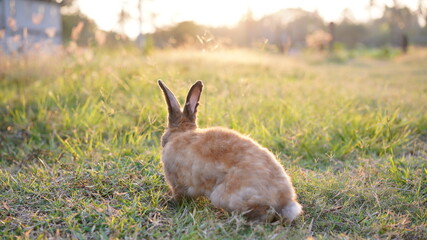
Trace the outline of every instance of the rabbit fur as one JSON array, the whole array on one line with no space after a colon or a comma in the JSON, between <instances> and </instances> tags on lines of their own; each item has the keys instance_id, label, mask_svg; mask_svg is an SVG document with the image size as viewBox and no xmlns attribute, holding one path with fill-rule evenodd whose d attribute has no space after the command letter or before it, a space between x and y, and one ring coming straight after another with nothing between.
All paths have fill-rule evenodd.
<instances>
[{"instance_id":1,"label":"rabbit fur","mask_svg":"<svg viewBox=\"0 0 427 240\"><path fill-rule=\"evenodd\" d=\"M162 137L161 142L163 149L161 158L166 180L172 191L174 198L206 196L214 206L230 211L242 212L250 219L268 221L269 212L275 212L274 216L280 216L289 222L293 220L302 213L302 207L296 200L296 195L291 180L273 154L250 138L239 133L225 128L218 127L199 129L196 122L196 112L203 86L202 81L197 81L191 88L187 96L185 105L182 112L179 103L172 92L171 92L160 79L158 82L164 94L168 108L168 126Z\"/></svg>"}]
</instances>

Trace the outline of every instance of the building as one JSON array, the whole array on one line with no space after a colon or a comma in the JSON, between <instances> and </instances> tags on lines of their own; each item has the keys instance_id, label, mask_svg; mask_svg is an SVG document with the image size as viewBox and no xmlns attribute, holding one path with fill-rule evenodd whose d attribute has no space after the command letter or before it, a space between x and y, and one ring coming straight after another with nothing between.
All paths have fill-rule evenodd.
<instances>
[{"instance_id":1,"label":"building","mask_svg":"<svg viewBox=\"0 0 427 240\"><path fill-rule=\"evenodd\" d=\"M61 34L62 32L61 25L60 5L62 1L58 0L0 0L0 52L8 54L13 53L24 53L30 51L49 51L62 44Z\"/></svg>"}]
</instances>

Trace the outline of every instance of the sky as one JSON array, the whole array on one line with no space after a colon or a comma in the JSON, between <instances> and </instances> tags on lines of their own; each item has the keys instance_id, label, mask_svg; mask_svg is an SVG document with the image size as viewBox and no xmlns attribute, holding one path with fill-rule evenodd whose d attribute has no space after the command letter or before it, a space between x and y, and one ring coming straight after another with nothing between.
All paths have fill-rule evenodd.
<instances>
[{"instance_id":1,"label":"sky","mask_svg":"<svg viewBox=\"0 0 427 240\"><path fill-rule=\"evenodd\" d=\"M342 17L342 13L344 9L350 9L355 21L363 22L368 20L370 16L368 9L370 0L269 0L216 0L212 1L204 0L143 0L141 9L143 18L142 33L152 32L158 27L168 26L181 21L193 21L203 25L212 26L232 26L238 23L242 16L250 10L257 19L285 8L300 8L310 11L316 11L327 21L339 21ZM125 9L130 13L131 18L124 27L125 33L133 39L139 34L139 29L138 18L139 14L138 5L138 0L76 0L77 6L84 14L95 21L100 29L108 31L110 30L121 31L122 27L118 23L118 17L121 9ZM375 0L376 6L371 11L371 17L381 17L383 5L393 6L393 0ZM417 8L419 0L398 0L399 4L404 5L415 11Z\"/></svg>"}]
</instances>

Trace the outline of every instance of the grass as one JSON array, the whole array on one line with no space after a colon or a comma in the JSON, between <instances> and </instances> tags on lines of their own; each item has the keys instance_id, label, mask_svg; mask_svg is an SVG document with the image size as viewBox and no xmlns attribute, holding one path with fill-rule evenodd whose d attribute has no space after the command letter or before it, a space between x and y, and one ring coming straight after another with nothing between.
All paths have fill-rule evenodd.
<instances>
[{"instance_id":1,"label":"grass","mask_svg":"<svg viewBox=\"0 0 427 240\"><path fill-rule=\"evenodd\" d=\"M386 60L358 57L338 64L321 56L306 56L290 57L238 50L211 52L173 50L156 52L147 57L130 50L107 51L95 49L57 58L1 59L0 67L0 238L50 238L105 239L109 238L238 239L373 239L427 239L427 92L426 49L415 49L408 55ZM205 127L218 125L228 127L249 135L276 154L292 178L305 214L290 225L248 223L240 215L213 208L206 199L190 200L180 204L173 203L161 170L159 140L166 122L166 107L156 79L162 79L171 87L182 102L190 84L199 79L204 81L205 87L199 110L199 126Z\"/></svg>"}]
</instances>

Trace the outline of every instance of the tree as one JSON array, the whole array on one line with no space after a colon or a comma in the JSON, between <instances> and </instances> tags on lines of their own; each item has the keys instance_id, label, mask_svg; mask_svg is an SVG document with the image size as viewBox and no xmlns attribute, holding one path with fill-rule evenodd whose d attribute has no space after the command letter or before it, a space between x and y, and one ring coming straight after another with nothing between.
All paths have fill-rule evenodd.
<instances>
[{"instance_id":1,"label":"tree","mask_svg":"<svg viewBox=\"0 0 427 240\"><path fill-rule=\"evenodd\" d=\"M79 11L76 12L62 15L62 37L65 42L69 42L73 40L72 35L73 29L76 29L77 26L81 26L78 28L81 28L77 37L75 40L77 44L82 46L86 46L90 45L95 38L95 34L97 27L94 21L90 19Z\"/></svg>"},{"instance_id":2,"label":"tree","mask_svg":"<svg viewBox=\"0 0 427 240\"><path fill-rule=\"evenodd\" d=\"M325 25L323 20L317 13L313 13L304 11L305 12L284 26L287 32L288 30L291 40L294 45L296 44L302 46L305 44L306 36L312 33L317 30L321 29L321 30L325 29Z\"/></svg>"},{"instance_id":3,"label":"tree","mask_svg":"<svg viewBox=\"0 0 427 240\"><path fill-rule=\"evenodd\" d=\"M122 35L123 34L125 34L125 25L131 18L130 14L126 11L124 7L123 7L120 12L118 18L118 23L120 27Z\"/></svg>"},{"instance_id":4,"label":"tree","mask_svg":"<svg viewBox=\"0 0 427 240\"><path fill-rule=\"evenodd\" d=\"M336 41L344 43L346 46L352 48L357 46L357 44L362 43L365 38L366 32L367 32L366 28L363 24L359 24L350 22L343 22L336 26Z\"/></svg>"},{"instance_id":5,"label":"tree","mask_svg":"<svg viewBox=\"0 0 427 240\"><path fill-rule=\"evenodd\" d=\"M168 46L173 47L181 47L185 45L195 44L197 36L203 35L204 29L203 27L191 21L187 21L178 23L174 26L168 28L158 29L152 36L157 46L162 47L166 47Z\"/></svg>"},{"instance_id":6,"label":"tree","mask_svg":"<svg viewBox=\"0 0 427 240\"><path fill-rule=\"evenodd\" d=\"M408 33L412 24L416 21L410 9L406 7L401 7L397 1L398 0L394 0L394 7L386 7L384 12L384 16L388 21L388 23L391 29L394 41L400 45L402 52L406 53L409 44Z\"/></svg>"},{"instance_id":7,"label":"tree","mask_svg":"<svg viewBox=\"0 0 427 240\"><path fill-rule=\"evenodd\" d=\"M75 0L59 0L61 5L64 6L68 6L66 7L70 6L74 4ZM58 0L54 0L52 1L58 2Z\"/></svg>"},{"instance_id":8,"label":"tree","mask_svg":"<svg viewBox=\"0 0 427 240\"><path fill-rule=\"evenodd\" d=\"M186 21L178 24L174 27L171 30L171 36L174 40L174 46L182 46L186 44L193 44L197 36L198 35L202 35L203 33L203 28L200 26L191 21Z\"/></svg>"},{"instance_id":9,"label":"tree","mask_svg":"<svg viewBox=\"0 0 427 240\"><path fill-rule=\"evenodd\" d=\"M419 0L418 3L418 7L417 12L420 18L424 21L424 25L427 25L427 6L425 5L425 1L423 0Z\"/></svg>"},{"instance_id":10,"label":"tree","mask_svg":"<svg viewBox=\"0 0 427 240\"><path fill-rule=\"evenodd\" d=\"M369 3L368 7L366 8L368 8L369 16L370 21L372 21L372 10L376 5L375 0L370 0Z\"/></svg>"},{"instance_id":11,"label":"tree","mask_svg":"<svg viewBox=\"0 0 427 240\"><path fill-rule=\"evenodd\" d=\"M254 41L254 36L255 26L254 26L256 21L254 19L252 10L249 7L247 11L245 14L242 18L240 22L240 24L243 28L243 44L248 47L252 46L252 45Z\"/></svg>"}]
</instances>

